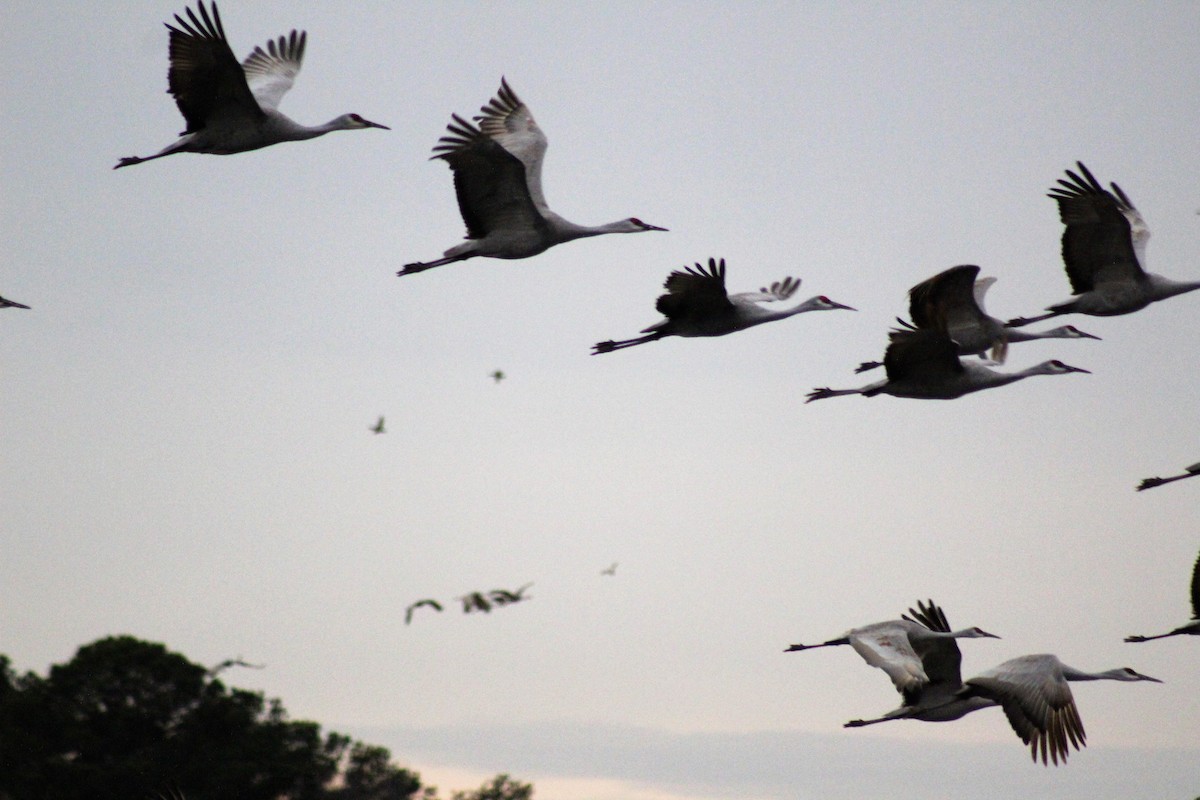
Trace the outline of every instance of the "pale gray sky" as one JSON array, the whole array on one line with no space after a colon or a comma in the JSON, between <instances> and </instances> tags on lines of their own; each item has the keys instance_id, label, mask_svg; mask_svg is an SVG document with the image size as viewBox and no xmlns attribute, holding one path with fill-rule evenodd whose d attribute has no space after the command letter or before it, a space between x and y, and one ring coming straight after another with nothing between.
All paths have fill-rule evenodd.
<instances>
[{"instance_id":1,"label":"pale gray sky","mask_svg":"<svg viewBox=\"0 0 1200 800\"><path fill-rule=\"evenodd\" d=\"M882 797L900 779L920 797L1193 797L1200 789L1200 681L1194 640L1123 644L1125 634L1164 631L1188 619L1187 583L1198 546L1198 481L1135 494L1137 481L1198 461L1192 340L1200 295L1181 296L1128 317L1068 320L1105 339L1013 345L1010 369L1055 357L1094 373L1036 379L946 403L851 397L803 405L812 386L859 386L853 366L880 355L909 286L951 265L974 262L999 280L987 299L997 317L1028 315L1069 296L1050 186L1078 159L1128 193L1151 225L1150 268L1180 280L1198 277L1197 4L881 4L222 2L224 25L238 56L295 26L310 33L304 69L280 110L310 125L353 111L394 128L341 134L229 157L179 155L113 173L118 157L156 153L184 127L166 88L166 29L183 2L14 2L0 28L2 295L34 307L0 312L0 651L38 672L99 636L130 632L210 663L237 655L269 667L228 677L282 699L294 716L376 736L416 770L511 771L561 798ZM1022 653L1052 652L1082 670L1129 666L1166 682L1075 687L1090 746L1057 770L1035 766L996 709L941 726L908 722L846 732L843 721L888 711L899 700L885 677L845 649L783 655L783 648L895 616L921 596L937 599L955 626L978 625L1005 637L962 645L969 675ZM435 257L463 236L447 167L427 159L452 112L469 116L494 93L504 74L551 139L543 179L551 206L573 221L594 224L634 215L672 232L571 242L527 261L474 260L399 279L401 264ZM859 311L806 315L717 340L671 340L592 358L591 343L630 336L658 318L652 304L668 271L715 255L728 259L730 290L753 289L787 275ZM402 624L409 601L531 582L533 601L483 616L449 611ZM731 781L679 781L680 768L758 752ZM526 747L497 754L481 744L500 725ZM645 745L603 750L595 736ZM381 413L390 433L367 432Z\"/></svg>"}]
</instances>

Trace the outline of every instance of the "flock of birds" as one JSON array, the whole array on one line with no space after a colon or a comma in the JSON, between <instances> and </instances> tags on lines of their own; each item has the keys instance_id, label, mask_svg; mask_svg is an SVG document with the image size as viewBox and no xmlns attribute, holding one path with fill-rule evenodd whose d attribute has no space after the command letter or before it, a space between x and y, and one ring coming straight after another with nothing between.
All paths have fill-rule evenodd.
<instances>
[{"instance_id":1,"label":"flock of birds","mask_svg":"<svg viewBox=\"0 0 1200 800\"><path fill-rule=\"evenodd\" d=\"M909 292L909 321L898 319L882 361L861 362L856 372L883 367L886 378L855 389L814 388L806 402L847 394L949 400L1034 376L1088 372L1054 359L1013 373L999 371L1010 343L1046 338L1099 339L1069 324L1035 333L1021 330L1026 325L1066 314L1108 316L1132 313L1154 302L1199 289L1200 281L1177 282L1145 271L1146 223L1126 194L1114 183L1106 190L1082 163L1050 190L1063 223L1062 254L1073 297L1036 316L1002 321L987 314L983 298L995 278L980 278L978 265L955 266L916 285ZM902 706L877 718L847 722L849 728L898 719L948 721L990 706L1000 706L1035 760L1057 764L1087 740L1068 682L1089 680L1160 681L1125 667L1091 674L1068 666L1052 655L1023 655L962 681L958 638L999 638L978 628L951 630L942 609L930 601L896 620L854 628L841 637L813 645L792 644L787 652L848 644L870 664L885 671L903 697ZM548 141L527 107L503 78L498 92L471 122L455 113L432 156L449 164L467 237L436 260L408 263L397 274L403 276L475 257L521 259L575 239L613 233L638 233L667 230L632 217L594 227L569 222L548 208L540 175ZM344 130L388 127L348 113L316 127L298 124L277 110L302 65L307 33L294 31L255 49L239 64L228 43L217 7L198 0L198 13L189 8L169 28L168 88L187 124L179 139L151 156L121 158L116 169L179 153L232 154ZM716 337L804 312L855 309L820 295L779 311L765 305L792 299L801 281L789 276L755 292L727 293L725 260L711 259L670 273L655 307L664 317L632 339L599 341L591 353L607 353L669 337ZM527 584L514 591L471 592L458 598L467 614L526 600ZM1200 557L1192 575L1193 621L1164 635L1127 637L1130 643L1183 634L1200 635ZM1200 462L1177 476L1144 479L1138 491L1200 474ZM426 597L406 608L406 625L419 608L444 609L440 602ZM0 308L30 308L0 297ZM385 433L383 416L370 430ZM499 369L490 376L498 383L505 377Z\"/></svg>"}]
</instances>

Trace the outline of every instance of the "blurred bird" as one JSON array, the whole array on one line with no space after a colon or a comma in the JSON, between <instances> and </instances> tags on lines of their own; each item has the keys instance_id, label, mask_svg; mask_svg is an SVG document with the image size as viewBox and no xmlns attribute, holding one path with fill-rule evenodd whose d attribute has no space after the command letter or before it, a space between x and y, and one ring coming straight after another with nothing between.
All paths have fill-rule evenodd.
<instances>
[{"instance_id":1,"label":"blurred bird","mask_svg":"<svg viewBox=\"0 0 1200 800\"><path fill-rule=\"evenodd\" d=\"M513 603L524 601L532 598L524 596L524 592L534 584L528 583L513 591L498 589L494 589L489 593L491 601L494 605L501 607Z\"/></svg>"},{"instance_id":2,"label":"blurred bird","mask_svg":"<svg viewBox=\"0 0 1200 800\"><path fill-rule=\"evenodd\" d=\"M600 575L615 576L617 567L618 567L618 562L614 562L607 568L601 570Z\"/></svg>"},{"instance_id":3,"label":"blurred bird","mask_svg":"<svg viewBox=\"0 0 1200 800\"><path fill-rule=\"evenodd\" d=\"M836 390L824 386L808 393L806 402L838 396L858 394L869 397L880 394L919 399L954 399L973 392L1005 385L1035 375L1055 375L1076 372L1090 374L1088 370L1071 366L1056 360L1047 361L1025 369L1007 373L995 371L982 364L960 361L954 342L943 333L931 330L894 330L889 334L890 343L883 360L888 379L857 388Z\"/></svg>"},{"instance_id":4,"label":"blurred bird","mask_svg":"<svg viewBox=\"0 0 1200 800\"><path fill-rule=\"evenodd\" d=\"M443 606L435 600L426 598L415 602L406 608L405 617L405 624L407 625L411 623L415 610L422 607L429 607L438 612L443 611Z\"/></svg>"},{"instance_id":5,"label":"blurred bird","mask_svg":"<svg viewBox=\"0 0 1200 800\"><path fill-rule=\"evenodd\" d=\"M379 416L377 423L368 429L376 435L386 433L384 425L385 421L384 416Z\"/></svg>"},{"instance_id":6,"label":"blurred bird","mask_svg":"<svg viewBox=\"0 0 1200 800\"><path fill-rule=\"evenodd\" d=\"M1004 322L987 314L984 308L984 299L988 290L996 281L995 277L977 278L980 268L974 265L963 265L950 268L915 286L909 291L911 324L903 320L896 320L904 327L911 329L941 330L955 342L958 355L983 355L990 349L992 362L1004 363L1009 343L1051 338L1100 338L1069 325L1038 332L1029 332L1008 327ZM860 373L881 366L883 362L869 361L861 364L855 371Z\"/></svg>"},{"instance_id":7,"label":"blurred bird","mask_svg":"<svg viewBox=\"0 0 1200 800\"><path fill-rule=\"evenodd\" d=\"M1190 622L1167 633L1149 636L1139 636L1135 635L1126 637L1125 642L1141 642L1178 635L1200 635L1200 556L1198 556L1193 569L1191 584L1192 618Z\"/></svg>"},{"instance_id":8,"label":"blurred bird","mask_svg":"<svg viewBox=\"0 0 1200 800\"><path fill-rule=\"evenodd\" d=\"M232 667L241 667L261 670L265 669L265 665L257 665L245 662L239 655L237 658L224 660L208 670L208 676L214 677L221 672Z\"/></svg>"},{"instance_id":9,"label":"blurred bird","mask_svg":"<svg viewBox=\"0 0 1200 800\"><path fill-rule=\"evenodd\" d=\"M859 727L897 719L912 719L935 722L954 720L981 708L997 705L996 701L983 697L959 698L955 696L962 687L961 668L961 653L954 638L919 638L911 641L927 681L901 690L903 704L879 718L846 722L845 727ZM918 610L908 609L912 616L902 615L902 619L918 624L931 631L949 634L951 630L943 611L930 600L928 606L918 601Z\"/></svg>"},{"instance_id":10,"label":"blurred bird","mask_svg":"<svg viewBox=\"0 0 1200 800\"><path fill-rule=\"evenodd\" d=\"M397 274L402 276L478 256L518 260L539 254L550 247L579 238L611 233L630 233L667 230L630 218L598 226L582 226L568 221L549 209L541 186L541 168L548 141L527 108L503 78L497 95L474 117L477 127L456 114L435 147L433 159L444 159L452 169L459 209L467 228L466 241L446 250L442 259L407 264Z\"/></svg>"},{"instance_id":11,"label":"blurred bird","mask_svg":"<svg viewBox=\"0 0 1200 800\"><path fill-rule=\"evenodd\" d=\"M1119 668L1097 673L1087 673L1065 665L1055 655L1039 654L1014 658L967 680L953 702L959 703L978 698L991 700L1001 705L1014 731L1030 749L1034 762L1041 756L1042 764L1066 762L1069 750L1068 741L1077 751L1086 745L1085 732L1068 681L1113 680L1163 682L1128 668Z\"/></svg>"},{"instance_id":12,"label":"blurred bird","mask_svg":"<svg viewBox=\"0 0 1200 800\"><path fill-rule=\"evenodd\" d=\"M902 693L919 691L932 681L922 665L922 655L941 647L940 642L962 638L1001 638L976 627L953 631L936 629L906 617L868 625L849 630L844 636L814 645L792 644L784 652L799 651L831 646L850 645L869 665L879 668L888 674L898 691Z\"/></svg>"},{"instance_id":13,"label":"blurred bird","mask_svg":"<svg viewBox=\"0 0 1200 800\"><path fill-rule=\"evenodd\" d=\"M30 307L26 305L0 297L0 308L8 308L13 307L25 309L30 309Z\"/></svg>"},{"instance_id":14,"label":"blurred bird","mask_svg":"<svg viewBox=\"0 0 1200 800\"><path fill-rule=\"evenodd\" d=\"M1142 217L1118 185L1111 183L1112 192L1105 190L1081 162L1076 162L1082 175L1066 169L1069 180L1059 179L1060 186L1051 189L1048 196L1058 203L1061 220L1066 226L1062 239L1062 256L1075 298L1046 308L1050 313L1028 318L1017 318L1009 321L1008 326L1017 327L1063 314L1078 313L1096 316L1111 316L1136 312L1151 303L1200 288L1200 281L1179 282L1145 271L1145 251L1150 232Z\"/></svg>"},{"instance_id":15,"label":"blurred bird","mask_svg":"<svg viewBox=\"0 0 1200 800\"><path fill-rule=\"evenodd\" d=\"M672 335L684 337L711 337L723 335L804 312L837 309L856 310L821 296L814 297L797 306L777 311L770 311L762 307L761 303L790 299L800 286L800 279L788 277L756 292L728 295L725 286L726 265L723 258L718 261L710 257L707 269L699 263L670 273L663 286L668 291L656 300L656 309L667 318L641 331L646 336L620 341L605 341L594 345L592 354L601 354L654 341Z\"/></svg>"},{"instance_id":16,"label":"blurred bird","mask_svg":"<svg viewBox=\"0 0 1200 800\"><path fill-rule=\"evenodd\" d=\"M1185 472L1182 474L1171 476L1165 478L1159 477L1151 477L1142 480L1136 490L1141 491L1168 483L1187 478L1193 477L1200 474L1200 463L1196 463L1185 468Z\"/></svg>"},{"instance_id":17,"label":"blurred bird","mask_svg":"<svg viewBox=\"0 0 1200 800\"><path fill-rule=\"evenodd\" d=\"M307 33L292 30L290 35L268 41L266 51L258 47L239 65L227 40L215 2L210 15L202 0L198 2L199 16L186 7L187 21L175 14L179 28L167 23L169 42L168 90L188 124L180 139L150 157L122 157L114 169L183 152L225 155L252 150L287 141L310 139L333 131L388 127L367 120L356 114L345 114L321 125L310 127L298 124L277 110L279 102L293 84L302 64Z\"/></svg>"},{"instance_id":18,"label":"blurred bird","mask_svg":"<svg viewBox=\"0 0 1200 800\"><path fill-rule=\"evenodd\" d=\"M495 383L498 383L505 379L505 373L500 370L496 370L489 375L493 379Z\"/></svg>"},{"instance_id":19,"label":"blurred bird","mask_svg":"<svg viewBox=\"0 0 1200 800\"><path fill-rule=\"evenodd\" d=\"M482 593L477 592L473 592L456 598L463 602L463 612L468 614L477 610L485 613L489 613L492 607L492 602L487 599Z\"/></svg>"}]
</instances>

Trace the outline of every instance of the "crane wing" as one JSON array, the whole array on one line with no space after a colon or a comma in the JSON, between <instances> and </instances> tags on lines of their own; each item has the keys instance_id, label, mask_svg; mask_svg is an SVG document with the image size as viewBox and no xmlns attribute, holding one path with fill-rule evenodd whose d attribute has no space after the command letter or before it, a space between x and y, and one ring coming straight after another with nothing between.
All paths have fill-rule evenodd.
<instances>
[{"instance_id":1,"label":"crane wing","mask_svg":"<svg viewBox=\"0 0 1200 800\"><path fill-rule=\"evenodd\" d=\"M890 343L885 354L884 364L889 382L912 379L928 383L934 383L945 380L964 371L952 340L943 333L932 330L921 329L913 331L894 329L889 334Z\"/></svg>"},{"instance_id":2,"label":"crane wing","mask_svg":"<svg viewBox=\"0 0 1200 800\"><path fill-rule=\"evenodd\" d=\"M541 184L542 161L549 142L525 105L502 77L501 84L496 96L481 108L481 114L474 117L483 133L521 161L524 166L526 183L530 197L538 210L544 214L549 212Z\"/></svg>"},{"instance_id":3,"label":"crane wing","mask_svg":"<svg viewBox=\"0 0 1200 800\"><path fill-rule=\"evenodd\" d=\"M851 645L867 663L886 672L899 692L904 693L917 689L930 681L922 668L920 659L914 650L902 625L889 621L849 631L848 637Z\"/></svg>"},{"instance_id":4,"label":"crane wing","mask_svg":"<svg viewBox=\"0 0 1200 800\"><path fill-rule=\"evenodd\" d=\"M203 129L215 118L243 117L258 120L265 115L249 88L245 74L229 46L215 2L210 16L202 0L198 1L199 17L188 7L186 13L190 24L177 14L174 18L180 27L165 24L169 31L169 56L168 89L187 123L185 134Z\"/></svg>"},{"instance_id":5,"label":"crane wing","mask_svg":"<svg viewBox=\"0 0 1200 800\"><path fill-rule=\"evenodd\" d=\"M918 328L945 331L955 327L980 324L985 316L975 299L975 282L980 270L978 266L963 265L950 268L915 286L909 291L911 319Z\"/></svg>"},{"instance_id":6,"label":"crane wing","mask_svg":"<svg viewBox=\"0 0 1200 800\"><path fill-rule=\"evenodd\" d=\"M1194 620L1200 620L1200 557L1199 555L1193 569L1191 584L1191 597L1193 613L1192 616Z\"/></svg>"},{"instance_id":7,"label":"crane wing","mask_svg":"<svg viewBox=\"0 0 1200 800\"><path fill-rule=\"evenodd\" d=\"M288 37L280 36L277 41L269 39L266 51L256 45L253 52L241 63L248 85L259 106L265 109L277 109L282 97L290 90L301 67L306 45L306 32L293 30Z\"/></svg>"},{"instance_id":8,"label":"crane wing","mask_svg":"<svg viewBox=\"0 0 1200 800\"><path fill-rule=\"evenodd\" d=\"M725 283L726 266L723 258L718 261L710 257L707 269L699 263L670 273L664 283L667 293L660 296L656 302L656 309L668 319L680 321L693 320L706 320L733 309L733 305L726 292Z\"/></svg>"},{"instance_id":9,"label":"crane wing","mask_svg":"<svg viewBox=\"0 0 1200 800\"><path fill-rule=\"evenodd\" d=\"M1066 225L1062 239L1062 257L1074 293L1079 294L1094 290L1097 285L1109 282L1125 282L1145 279L1143 261L1149 230L1140 214L1119 187L1112 183L1115 194L1104 189L1081 162L1076 162L1083 176L1067 169L1069 180L1059 179L1060 186L1052 188L1048 195L1058 203L1061 221Z\"/></svg>"},{"instance_id":10,"label":"crane wing","mask_svg":"<svg viewBox=\"0 0 1200 800\"><path fill-rule=\"evenodd\" d=\"M747 303L756 303L780 301L790 299L800 287L801 279L788 276L782 280L771 283L769 287L762 287L758 292L744 292L729 296L730 301L735 304L740 302Z\"/></svg>"},{"instance_id":11,"label":"crane wing","mask_svg":"<svg viewBox=\"0 0 1200 800\"><path fill-rule=\"evenodd\" d=\"M923 669L931 684L940 685L944 691L955 691L961 687L961 652L954 638L934 639L919 639L909 641L920 658ZM932 631L949 633L951 629L942 609L929 599L927 606L919 600L917 610L909 608L909 615L901 616Z\"/></svg>"},{"instance_id":12,"label":"crane wing","mask_svg":"<svg viewBox=\"0 0 1200 800\"><path fill-rule=\"evenodd\" d=\"M471 123L456 115L452 115L452 121L434 148L434 158L443 158L452 169L459 208L467 228L467 238L479 239L496 230L510 230L524 232L547 228L546 219L534 204L527 186L525 167L519 159Z\"/></svg>"},{"instance_id":13,"label":"crane wing","mask_svg":"<svg viewBox=\"0 0 1200 800\"><path fill-rule=\"evenodd\" d=\"M1066 762L1069 750L1068 742L1078 750L1086 744L1085 732L1068 683L1062 675L1057 657L1046 655L1020 657L1003 663L967 681L974 693L990 698L1000 703L1013 729L1025 744L1030 745L1032 759L1055 763Z\"/></svg>"}]
</instances>

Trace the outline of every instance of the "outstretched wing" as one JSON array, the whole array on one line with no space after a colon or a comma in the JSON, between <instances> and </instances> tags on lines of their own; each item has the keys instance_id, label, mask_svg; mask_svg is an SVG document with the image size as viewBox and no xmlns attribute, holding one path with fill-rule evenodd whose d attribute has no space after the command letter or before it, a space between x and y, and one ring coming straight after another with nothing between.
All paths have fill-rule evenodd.
<instances>
[{"instance_id":1,"label":"outstretched wing","mask_svg":"<svg viewBox=\"0 0 1200 800\"><path fill-rule=\"evenodd\" d=\"M531 231L547 228L546 220L533 201L526 180L526 169L521 160L472 124L457 115L452 115L452 121L434 148L434 158L444 159L453 171L456 193L461 214L467 227L468 238L480 239L497 230Z\"/></svg>"},{"instance_id":2,"label":"outstretched wing","mask_svg":"<svg viewBox=\"0 0 1200 800\"><path fill-rule=\"evenodd\" d=\"M890 344L885 353L884 364L889 381L912 379L930 383L940 382L964 371L954 343L945 333L932 330L920 329L913 331L894 329L889 333Z\"/></svg>"},{"instance_id":3,"label":"outstretched wing","mask_svg":"<svg viewBox=\"0 0 1200 800\"><path fill-rule=\"evenodd\" d=\"M1112 281L1145 280L1144 253L1150 232L1139 212L1115 183L1111 184L1113 192L1106 191L1081 162L1076 162L1082 175L1066 169L1069 180L1059 179L1060 186L1051 189L1047 195L1058 203L1061 220L1066 227L1062 239L1062 257L1074 294L1092 291L1098 285Z\"/></svg>"},{"instance_id":4,"label":"outstretched wing","mask_svg":"<svg viewBox=\"0 0 1200 800\"><path fill-rule=\"evenodd\" d=\"M1200 620L1200 555L1198 555L1197 560L1194 566L1191 583L1191 596L1193 613L1192 614L1193 619Z\"/></svg>"},{"instance_id":5,"label":"outstretched wing","mask_svg":"<svg viewBox=\"0 0 1200 800\"><path fill-rule=\"evenodd\" d=\"M656 300L656 310L672 321L704 320L734 309L725 289L725 259L716 260L709 258L707 269L699 263L670 273L663 285L667 292Z\"/></svg>"},{"instance_id":6,"label":"outstretched wing","mask_svg":"<svg viewBox=\"0 0 1200 800\"><path fill-rule=\"evenodd\" d=\"M228 44L216 5L212 5L211 16L201 0L198 4L199 17L189 8L185 9L188 21L176 14L175 19L179 27L166 23L169 33L169 53L168 92L174 96L177 106L187 122L186 134L203 129L212 119L241 117L259 120L265 115L247 84L246 76Z\"/></svg>"},{"instance_id":7,"label":"outstretched wing","mask_svg":"<svg viewBox=\"0 0 1200 800\"><path fill-rule=\"evenodd\" d=\"M501 85L495 97L481 108L481 113L474 118L482 132L523 163L529 196L534 204L542 214L550 213L543 192L541 181L542 162L549 142L525 105L502 77Z\"/></svg>"},{"instance_id":8,"label":"outstretched wing","mask_svg":"<svg viewBox=\"0 0 1200 800\"><path fill-rule=\"evenodd\" d=\"M293 30L288 37L280 36L277 41L269 39L266 51L256 45L253 51L242 63L248 86L260 106L265 109L277 109L282 98L292 87L302 64L306 43L306 32Z\"/></svg>"},{"instance_id":9,"label":"outstretched wing","mask_svg":"<svg viewBox=\"0 0 1200 800\"><path fill-rule=\"evenodd\" d=\"M906 693L917 690L929 680L922 667L920 658L914 650L902 623L898 622L876 624L853 630L848 635L851 646L867 663L886 672L899 692Z\"/></svg>"},{"instance_id":10,"label":"outstretched wing","mask_svg":"<svg viewBox=\"0 0 1200 800\"><path fill-rule=\"evenodd\" d=\"M910 315L914 324L919 328L947 332L950 328L981 324L985 315L976 301L975 284L980 268L974 265L961 265L946 270L916 285L909 290L910 306Z\"/></svg>"},{"instance_id":11,"label":"outstretched wing","mask_svg":"<svg viewBox=\"0 0 1200 800\"><path fill-rule=\"evenodd\" d=\"M912 645L920 658L924 670L931 684L938 686L944 696L961 688L961 653L956 641L952 637L943 639L919 639ZM909 614L901 617L915 622L932 631L947 633L951 630L943 610L930 599L927 606L919 600L917 610L909 608ZM913 695L910 705L919 703L919 695ZM906 702L910 702L910 698L907 693L905 697Z\"/></svg>"},{"instance_id":12,"label":"outstretched wing","mask_svg":"<svg viewBox=\"0 0 1200 800\"><path fill-rule=\"evenodd\" d=\"M801 279L788 276L779 281L772 282L769 287L762 287L758 292L748 292L738 293L728 297L732 303L757 303L789 300L801 286Z\"/></svg>"}]
</instances>

